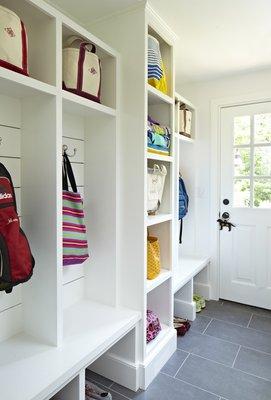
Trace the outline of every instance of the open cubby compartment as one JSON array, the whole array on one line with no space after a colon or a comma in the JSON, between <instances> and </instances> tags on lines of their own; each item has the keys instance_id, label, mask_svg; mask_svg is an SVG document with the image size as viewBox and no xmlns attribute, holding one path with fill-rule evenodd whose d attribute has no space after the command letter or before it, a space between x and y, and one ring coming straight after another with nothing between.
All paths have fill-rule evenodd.
<instances>
[{"instance_id":1,"label":"open cubby compartment","mask_svg":"<svg viewBox=\"0 0 271 400\"><path fill-rule=\"evenodd\" d=\"M192 142L196 137L196 110L194 105L188 100L181 96L177 94L175 94L175 126L174 131L178 134L179 134L181 138L187 139L191 139L184 135L180 132L180 116L179 111L181 106L185 106L185 108L192 112L191 136Z\"/></svg>"},{"instance_id":2,"label":"open cubby compartment","mask_svg":"<svg viewBox=\"0 0 271 400\"><path fill-rule=\"evenodd\" d=\"M156 160L148 159L148 168L153 168L154 165L165 166L167 170L167 174L165 180L164 189L161 204L158 212L157 215L162 214L171 214L173 210L172 209L172 193L171 186L173 178L173 171L172 164L169 162L160 161Z\"/></svg>"},{"instance_id":3,"label":"open cubby compartment","mask_svg":"<svg viewBox=\"0 0 271 400\"><path fill-rule=\"evenodd\" d=\"M170 155L172 156L174 155L174 151L173 120L173 106L167 103L163 102L159 102L157 103L153 98L148 96L148 114L153 120L157 121L161 125L169 127L171 132L171 136Z\"/></svg>"},{"instance_id":4,"label":"open cubby compartment","mask_svg":"<svg viewBox=\"0 0 271 400\"><path fill-rule=\"evenodd\" d=\"M60 327L58 317L59 308L58 295L58 284L61 278L57 266L59 262L58 248L60 244L60 221L61 210L56 188L59 184L57 168L57 158L58 144L56 139L57 125L57 117L56 96L36 92L36 94L22 98L8 97L0 94L0 135L2 139L0 149L0 160L8 169L12 177L17 197L18 209L21 219L21 225L27 236L35 259L35 265L32 277L29 282L16 286L10 295L0 291L0 341L4 341L15 335L22 333L28 334L45 343L57 345L60 339Z\"/></svg>"},{"instance_id":5,"label":"open cubby compartment","mask_svg":"<svg viewBox=\"0 0 271 400\"><path fill-rule=\"evenodd\" d=\"M101 65L101 104L111 108L116 109L116 96L117 62L116 53L110 48L97 38L89 33L89 32L77 26L75 23L73 27L64 23L63 22L62 31L62 44L64 48L67 39L71 36L78 36L83 38L96 46L96 53L100 59Z\"/></svg>"},{"instance_id":6,"label":"open cubby compartment","mask_svg":"<svg viewBox=\"0 0 271 400\"><path fill-rule=\"evenodd\" d=\"M28 41L28 54L29 76L45 83L56 86L57 51L56 46L57 41L56 34L56 20L54 16L50 14L46 6L46 11L42 10L39 6L27 0L0 0L0 4L16 13L24 23L27 31Z\"/></svg>"},{"instance_id":7,"label":"open cubby compartment","mask_svg":"<svg viewBox=\"0 0 271 400\"><path fill-rule=\"evenodd\" d=\"M136 367L139 361L138 347L137 343L138 339L138 325L123 337L104 354L91 364L86 371L86 380L88 377L88 370L99 374L111 380L132 390L137 390L136 381Z\"/></svg>"},{"instance_id":8,"label":"open cubby compartment","mask_svg":"<svg viewBox=\"0 0 271 400\"><path fill-rule=\"evenodd\" d=\"M173 89L174 87L174 76L173 55L173 47L171 43L163 36L159 33L158 33L154 27L149 24L148 27L148 34L152 35L154 37L158 40L160 47L161 54L166 76L167 83L167 87L168 89L166 94L171 97L173 97L174 93Z\"/></svg>"},{"instance_id":9,"label":"open cubby compartment","mask_svg":"<svg viewBox=\"0 0 271 400\"><path fill-rule=\"evenodd\" d=\"M196 308L194 300L193 302L194 287L193 278L192 278L181 288L175 293L174 298L174 316L182 318L186 318L190 320L190 321L194 321L196 317Z\"/></svg>"},{"instance_id":10,"label":"open cubby compartment","mask_svg":"<svg viewBox=\"0 0 271 400\"><path fill-rule=\"evenodd\" d=\"M207 300L211 299L210 298L210 267L209 269L210 263L208 262L206 266L194 277L194 294L197 294L202 296Z\"/></svg>"},{"instance_id":11,"label":"open cubby compartment","mask_svg":"<svg viewBox=\"0 0 271 400\"><path fill-rule=\"evenodd\" d=\"M171 329L173 324L173 315L172 302L171 300L173 295L172 292L172 285L171 278L163 283L147 294L147 309L152 311L156 313L159 319L162 328L157 337L152 341L146 344L146 353L148 356L153 349L154 349L155 345L167 335Z\"/></svg>"},{"instance_id":12,"label":"open cubby compartment","mask_svg":"<svg viewBox=\"0 0 271 400\"><path fill-rule=\"evenodd\" d=\"M153 236L158 238L159 240L160 247L161 267L162 269L171 270L172 268L172 258L171 235L171 227L172 221L169 221L165 222L154 225L148 227L148 232L149 236Z\"/></svg>"},{"instance_id":13,"label":"open cubby compartment","mask_svg":"<svg viewBox=\"0 0 271 400\"><path fill-rule=\"evenodd\" d=\"M112 306L116 305L117 258L116 235L117 230L116 211L117 206L116 179L116 118L106 114L98 113L91 109L83 112L76 107L74 109L69 102L63 101L63 136L62 143L68 146L67 153L74 156L70 158L78 188L83 197L86 227L90 258L83 264L63 267L63 306L66 308L86 299Z\"/></svg>"},{"instance_id":14,"label":"open cubby compartment","mask_svg":"<svg viewBox=\"0 0 271 400\"><path fill-rule=\"evenodd\" d=\"M68 382L55 394L49 399L52 400L85 400L85 371L84 368L81 372Z\"/></svg>"}]
</instances>

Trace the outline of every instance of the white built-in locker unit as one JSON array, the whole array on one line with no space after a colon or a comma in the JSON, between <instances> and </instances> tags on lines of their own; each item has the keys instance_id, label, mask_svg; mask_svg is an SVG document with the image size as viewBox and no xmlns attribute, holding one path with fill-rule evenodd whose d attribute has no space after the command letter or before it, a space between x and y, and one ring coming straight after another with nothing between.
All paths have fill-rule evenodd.
<instances>
[{"instance_id":1,"label":"white built-in locker unit","mask_svg":"<svg viewBox=\"0 0 271 400\"><path fill-rule=\"evenodd\" d=\"M186 152L192 156L196 130L195 125L193 139L184 141L179 137L176 126L176 103L184 100L179 96L175 96L174 48L178 39L170 29L148 4L141 4L88 28L118 50L121 56L102 41L41 0L0 0L0 4L14 10L26 24L29 38L29 78L0 67L0 161L6 165L13 177L23 227L29 239L36 262L33 276L29 283L16 287L10 296L0 292L0 376L1 400L13 400L19 396L21 400L84 400L85 368L93 370L133 390L147 387L176 349L176 333L173 327L174 303L176 314L195 318L195 309L192 297L194 280L201 291L208 290L208 258L196 257L196 201L195 173L185 161ZM62 145L66 146L84 202L90 254L90 259L81 266L62 267ZM102 64L101 105L62 90L62 46L68 36L76 34L96 45ZM147 84L147 58L148 32L159 40L168 82L168 93L164 94ZM168 169L162 206L157 215L147 216L147 168L155 163L164 164ZM147 152L147 115L172 128L171 154L167 156L155 155ZM186 175L191 196L191 214L184 229L184 247L178 245L178 173L180 166ZM147 233L158 236L161 247L161 274L151 282L147 280ZM154 310L160 318L162 330L153 342L146 344L146 309ZM201 271L202 276L193 279Z\"/></svg>"}]
</instances>

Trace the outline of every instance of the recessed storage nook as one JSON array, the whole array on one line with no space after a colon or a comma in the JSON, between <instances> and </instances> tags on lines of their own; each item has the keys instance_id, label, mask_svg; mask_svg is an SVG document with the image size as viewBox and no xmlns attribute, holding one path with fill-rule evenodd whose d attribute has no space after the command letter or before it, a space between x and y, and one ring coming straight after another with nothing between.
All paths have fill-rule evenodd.
<instances>
[{"instance_id":1,"label":"recessed storage nook","mask_svg":"<svg viewBox=\"0 0 271 400\"><path fill-rule=\"evenodd\" d=\"M29 282L16 287L10 295L0 292L0 382L4 400L14 400L20 391L21 400L83 400L85 396L85 381L89 369L133 390L146 389L176 349L176 332L173 326L175 292L175 315L195 319L194 291L209 297L209 257L197 255L197 199L195 161L196 135L196 108L175 92L175 71L174 50L176 36L149 5L141 4L134 9L95 24L91 29L102 41L41 0L0 0L0 4L13 10L21 17L27 27L29 44L29 78L0 67L0 160L9 170L13 178L21 222L29 240L36 263L33 276ZM72 165L78 189L83 199L90 258L82 265L63 267L62 253L62 157L64 145ZM62 50L70 36L78 36L95 45L102 65L101 104L62 89ZM148 34L158 41L167 78L167 89L163 93L148 82ZM190 198L189 211L183 222L183 242L179 245L178 198L178 182L179 170L184 178ZM163 194L158 208L150 210L148 174L156 169L164 176ZM160 271L154 279L148 279L148 237L157 238L160 246ZM178 110L182 102L192 113L191 139L179 134ZM155 338L147 344L147 310L151 310L160 318L161 330ZM148 133L150 119L163 132L163 141L150 143ZM9 385L15 374L17 378L15 385ZM28 374L31 369L33 375L30 381Z\"/></svg>"},{"instance_id":2,"label":"recessed storage nook","mask_svg":"<svg viewBox=\"0 0 271 400\"><path fill-rule=\"evenodd\" d=\"M200 217L197 211L197 201L199 201L197 191L197 180L196 161L197 143L196 139L197 125L197 116L195 106L189 101L177 93L175 95L175 126L176 166L176 183L179 177L183 179L189 198L188 211L182 220L178 221L179 209L179 187L177 187L176 205L177 215L175 219L176 223L175 246L177 262L174 265L173 281L174 301L174 315L192 320L196 319L196 305L192 298L195 293L201 295L208 300L210 296L210 286L209 267L210 259L209 255L198 253L198 227L200 223ZM185 126L185 119L190 119L188 133L183 134L182 131ZM184 115L187 110L190 114L188 116Z\"/></svg>"}]
</instances>

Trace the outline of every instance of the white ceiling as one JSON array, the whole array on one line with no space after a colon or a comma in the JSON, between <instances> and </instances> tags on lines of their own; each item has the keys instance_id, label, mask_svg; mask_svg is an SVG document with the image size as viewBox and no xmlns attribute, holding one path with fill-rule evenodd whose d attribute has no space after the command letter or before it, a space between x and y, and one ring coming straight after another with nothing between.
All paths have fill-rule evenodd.
<instances>
[{"instance_id":1,"label":"white ceiling","mask_svg":"<svg viewBox=\"0 0 271 400\"><path fill-rule=\"evenodd\" d=\"M201 81L238 73L271 67L271 0L150 0L150 4L171 27L180 38L177 47L177 85L186 82ZM96 19L130 6L142 0L47 0L55 4L82 23L87 24Z\"/></svg>"}]
</instances>

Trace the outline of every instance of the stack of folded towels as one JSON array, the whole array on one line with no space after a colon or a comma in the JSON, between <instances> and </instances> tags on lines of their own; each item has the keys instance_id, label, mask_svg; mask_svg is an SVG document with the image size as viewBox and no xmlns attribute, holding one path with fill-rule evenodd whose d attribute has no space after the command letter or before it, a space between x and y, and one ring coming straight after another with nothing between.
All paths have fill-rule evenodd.
<instances>
[{"instance_id":1,"label":"stack of folded towels","mask_svg":"<svg viewBox=\"0 0 271 400\"><path fill-rule=\"evenodd\" d=\"M148 117L148 130L147 134L148 138L148 151L157 154L165 155L169 155L170 153L170 141L171 133L169 128L165 126L160 125L159 123L155 121L149 116Z\"/></svg>"}]
</instances>

